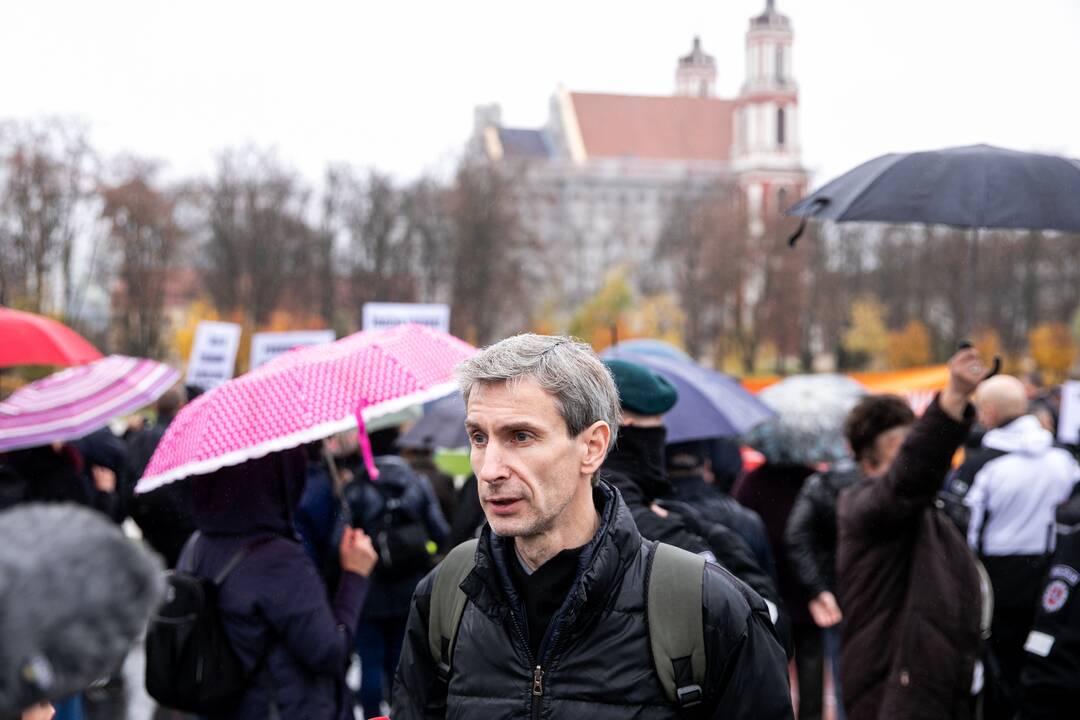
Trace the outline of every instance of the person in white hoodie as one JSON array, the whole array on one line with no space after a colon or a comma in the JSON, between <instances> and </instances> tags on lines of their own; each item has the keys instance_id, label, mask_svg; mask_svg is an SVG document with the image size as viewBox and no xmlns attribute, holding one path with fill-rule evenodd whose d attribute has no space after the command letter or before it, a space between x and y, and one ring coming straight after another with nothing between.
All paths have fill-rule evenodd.
<instances>
[{"instance_id":1,"label":"person in white hoodie","mask_svg":"<svg viewBox=\"0 0 1080 720\"><path fill-rule=\"evenodd\" d=\"M1034 619L1042 579L1054 544L1055 508L1067 499L1080 477L1080 467L1069 452L1055 446L1052 434L1028 410L1028 400L1023 383L1015 377L1000 375L981 383L974 399L979 421L987 430L978 449L970 453L956 476L970 486L963 503L971 510L967 539L986 569L993 587L995 604L989 645L986 708L986 718L1011 718L1019 705L1019 675L1024 659L1023 646Z\"/></svg>"}]
</instances>

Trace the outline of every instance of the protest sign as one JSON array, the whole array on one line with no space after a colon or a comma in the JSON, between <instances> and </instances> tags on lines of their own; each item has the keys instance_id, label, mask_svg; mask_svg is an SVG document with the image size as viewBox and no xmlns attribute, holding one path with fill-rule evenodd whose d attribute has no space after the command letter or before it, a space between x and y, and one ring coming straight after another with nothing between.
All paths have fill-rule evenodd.
<instances>
[{"instance_id":1,"label":"protest sign","mask_svg":"<svg viewBox=\"0 0 1080 720\"><path fill-rule=\"evenodd\" d=\"M188 362L186 382L206 390L212 389L232 378L242 330L240 325L234 323L203 321L197 326L190 358Z\"/></svg>"},{"instance_id":2,"label":"protest sign","mask_svg":"<svg viewBox=\"0 0 1080 720\"><path fill-rule=\"evenodd\" d=\"M335 334L333 330L306 330L304 331L272 332L255 333L252 338L250 368L254 370L266 362L290 350L298 347L327 344L335 341Z\"/></svg>"},{"instance_id":3,"label":"protest sign","mask_svg":"<svg viewBox=\"0 0 1080 720\"><path fill-rule=\"evenodd\" d=\"M393 303L380 303L370 302L364 304L362 316L362 330L380 330L402 324L413 323L423 325L444 332L449 332L450 320L450 307L445 304Z\"/></svg>"},{"instance_id":4,"label":"protest sign","mask_svg":"<svg viewBox=\"0 0 1080 720\"><path fill-rule=\"evenodd\" d=\"M1080 381L1066 381L1061 388L1061 401L1058 425L1058 442L1076 445L1080 444Z\"/></svg>"}]
</instances>

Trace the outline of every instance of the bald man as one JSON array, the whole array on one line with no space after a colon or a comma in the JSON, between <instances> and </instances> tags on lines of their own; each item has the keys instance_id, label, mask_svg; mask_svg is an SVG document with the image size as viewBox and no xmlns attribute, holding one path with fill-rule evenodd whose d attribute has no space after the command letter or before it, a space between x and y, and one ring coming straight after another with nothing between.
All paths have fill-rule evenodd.
<instances>
[{"instance_id":1,"label":"bald man","mask_svg":"<svg viewBox=\"0 0 1080 720\"><path fill-rule=\"evenodd\" d=\"M1039 598L1039 592L1053 544L1056 507L1067 499L1080 477L1080 467L1068 451L1054 446L1054 438L1028 410L1029 402L1024 384L1013 376L999 375L982 382L973 398L979 421L987 430L980 448L972 453L957 472L958 479L971 486L963 502L972 511L967 538L986 569L994 590L995 603L988 668L986 718L1011 718L1017 707L1020 669L1024 659L1024 643L1030 629Z\"/></svg>"}]
</instances>

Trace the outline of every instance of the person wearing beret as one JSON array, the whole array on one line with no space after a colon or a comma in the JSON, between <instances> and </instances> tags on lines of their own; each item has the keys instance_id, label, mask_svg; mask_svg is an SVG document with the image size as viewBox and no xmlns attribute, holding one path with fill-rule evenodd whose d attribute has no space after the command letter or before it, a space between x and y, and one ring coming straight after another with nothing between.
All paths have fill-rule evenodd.
<instances>
[{"instance_id":1,"label":"person wearing beret","mask_svg":"<svg viewBox=\"0 0 1080 720\"><path fill-rule=\"evenodd\" d=\"M669 381L645 366L627 360L609 359L604 361L614 379L619 395L622 417L616 443L601 469L601 476L619 489L640 531L645 538L670 544L706 557L724 567L758 593L768 604L779 634L785 645L789 646L787 617L774 582L758 562L753 552L737 533L704 515L692 506L677 500L666 470L666 430L663 417L677 402L677 390Z\"/></svg>"}]
</instances>

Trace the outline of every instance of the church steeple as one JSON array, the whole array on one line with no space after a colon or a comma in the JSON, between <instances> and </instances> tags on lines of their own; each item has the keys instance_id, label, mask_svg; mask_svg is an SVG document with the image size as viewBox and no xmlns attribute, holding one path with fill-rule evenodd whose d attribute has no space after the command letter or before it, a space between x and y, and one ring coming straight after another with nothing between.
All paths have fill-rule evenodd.
<instances>
[{"instance_id":1,"label":"church steeple","mask_svg":"<svg viewBox=\"0 0 1080 720\"><path fill-rule=\"evenodd\" d=\"M802 192L801 184L804 180L800 156L798 89L794 80L792 56L793 34L792 24L788 17L778 11L774 0L767 0L764 11L750 19L746 37L746 65L745 78L734 117L732 164L747 194L753 232L757 232L763 227L760 221L767 209L771 212Z\"/></svg>"},{"instance_id":2,"label":"church steeple","mask_svg":"<svg viewBox=\"0 0 1080 720\"><path fill-rule=\"evenodd\" d=\"M791 46L793 35L791 22L788 17L777 11L774 0L768 0L764 12L750 20L750 27L746 36L746 72L744 92L786 90L793 89Z\"/></svg>"},{"instance_id":3,"label":"church steeple","mask_svg":"<svg viewBox=\"0 0 1080 720\"><path fill-rule=\"evenodd\" d=\"M676 94L680 96L705 97L714 97L717 73L715 59L704 51L701 45L700 37L695 36L690 54L679 58L676 74Z\"/></svg>"}]
</instances>

